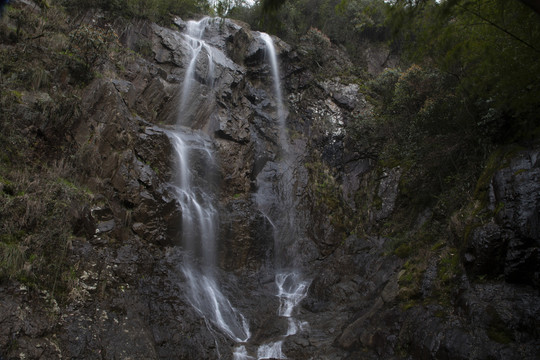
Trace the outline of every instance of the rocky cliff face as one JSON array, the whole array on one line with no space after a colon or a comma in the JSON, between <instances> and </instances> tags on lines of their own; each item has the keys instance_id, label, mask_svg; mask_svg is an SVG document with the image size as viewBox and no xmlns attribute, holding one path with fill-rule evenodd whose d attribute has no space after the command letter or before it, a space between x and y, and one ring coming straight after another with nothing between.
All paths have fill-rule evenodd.
<instances>
[{"instance_id":1,"label":"rocky cliff face","mask_svg":"<svg viewBox=\"0 0 540 360\"><path fill-rule=\"evenodd\" d=\"M311 76L308 69L296 73L294 66L288 80L291 108L295 110L290 119L293 124L302 124L304 133L309 133L306 160L310 174L311 193L307 200L313 232L310 237L317 245L320 255L312 265L314 279L302 313L311 325L310 333L296 335L285 350L295 359L310 358L315 352L323 358L400 358L444 359L534 358L538 342L536 327L539 313L537 288L538 242L536 219L538 212L536 150L519 148L502 150L493 156L476 186L476 192L470 204L453 216L440 241L432 243L426 250L411 250L408 245L395 245L395 239L377 235L383 229L405 220L397 207L413 210L403 203L411 194L403 194L406 166L382 164L373 159L370 144L352 148L346 133L347 125L354 117L371 110L354 83L338 77L321 83L312 78L309 87L298 87L299 79ZM439 221L431 208L414 209L415 216L407 231L408 242L413 243ZM355 226L345 222L350 218L362 221L363 236L346 232ZM316 164L309 164L315 154Z\"/></svg>"},{"instance_id":2,"label":"rocky cliff face","mask_svg":"<svg viewBox=\"0 0 540 360\"><path fill-rule=\"evenodd\" d=\"M377 235L381 223L392 220L400 197L401 166L381 167L370 155L350 148L345 128L352 118L371 110L356 82L331 70L348 66L348 59L337 48L324 65L330 69L324 77L312 62L309 43L294 48L274 38L281 63L288 115L288 173L294 174L291 185L299 237L289 252L313 280L308 295L301 304L297 318L306 323L306 330L287 338L282 349L289 359L419 358L428 359L534 359L539 345L539 198L537 149L520 151L504 157L505 163L486 172L484 203L473 205L486 211L481 221L472 215L457 237L448 229L448 243L466 241L465 250L460 255L457 244L428 252L424 268L416 268L391 251L391 239ZM124 71L110 71L81 90L80 115L73 119L66 142L78 181L89 189L88 201L70 219L73 225L67 260L72 271L68 293L59 304L52 293L10 278L0 286L0 358L131 358L230 359L233 345L230 339L209 326L185 297L186 281L182 272L181 223L182 211L169 186L175 167L167 130L177 122L182 83L190 55L181 34L186 24L177 18L175 30L143 22L118 29L120 42L127 48L145 53L127 61ZM197 128L212 138L220 168L219 276L225 293L249 320L253 335L247 347L255 347L284 333L288 325L274 314L278 305L272 275L274 265L272 225L258 209L255 193L280 194L273 186L281 181L283 152L280 146L276 101L265 46L258 33L228 19L214 19L206 30L205 40L220 52L215 57L216 77L213 89L203 86L209 63L201 57L196 64L197 95L190 108ZM456 285L440 296L447 274ZM414 229L419 229L432 214L426 208ZM363 221L364 233L351 233L356 221ZM419 286L411 296L413 282Z\"/></svg>"}]
</instances>

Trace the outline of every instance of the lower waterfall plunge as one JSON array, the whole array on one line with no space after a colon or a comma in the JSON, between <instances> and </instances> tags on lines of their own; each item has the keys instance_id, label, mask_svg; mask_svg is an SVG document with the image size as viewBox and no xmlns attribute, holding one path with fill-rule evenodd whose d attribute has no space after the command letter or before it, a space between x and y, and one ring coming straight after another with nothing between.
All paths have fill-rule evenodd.
<instances>
[{"instance_id":1,"label":"lower waterfall plunge","mask_svg":"<svg viewBox=\"0 0 540 360\"><path fill-rule=\"evenodd\" d=\"M218 212L214 206L215 198L212 190L213 180L216 167L210 140L201 134L188 129L174 131L169 134L175 148L178 161L179 178L173 186L183 211L182 220L182 239L184 246L190 257L186 257L182 268L188 282L190 290L189 299L193 307L207 320L236 342L245 342L250 336L249 328L246 320L242 314L237 311L219 289L214 273L216 258L216 241L218 222ZM190 165L193 159L199 168ZM198 259L197 264L192 258Z\"/></svg>"}]
</instances>

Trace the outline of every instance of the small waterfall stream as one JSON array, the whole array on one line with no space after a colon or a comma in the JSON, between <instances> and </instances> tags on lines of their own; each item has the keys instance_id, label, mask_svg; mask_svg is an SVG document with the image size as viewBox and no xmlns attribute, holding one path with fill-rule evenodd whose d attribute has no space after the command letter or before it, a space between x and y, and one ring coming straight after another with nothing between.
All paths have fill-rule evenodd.
<instances>
[{"instance_id":1,"label":"small waterfall stream","mask_svg":"<svg viewBox=\"0 0 540 360\"><path fill-rule=\"evenodd\" d=\"M289 140L287 135L285 122L287 115L283 102L279 69L276 52L272 38L267 33L260 33L261 39L265 42L268 59L270 65L274 87L280 150L280 154L277 166L277 175L280 179L277 184L272 184L270 195L259 190L255 197L260 210L267 218L274 230L275 283L278 291L276 295L279 299L278 316L287 318L288 322L287 333L283 335L281 339L273 342L261 345L257 352L257 359L287 359L282 350L282 345L285 338L307 328L307 323L296 320L293 316L294 309L307 294L311 282L303 278L295 261L294 254L291 250L298 237L298 227L295 196L293 189L294 180L293 163L290 155ZM260 189L269 186L261 181Z\"/></svg>"},{"instance_id":2,"label":"small waterfall stream","mask_svg":"<svg viewBox=\"0 0 540 360\"><path fill-rule=\"evenodd\" d=\"M190 101L194 92L192 90L196 80L196 67L200 52L206 52L208 64L208 72L206 75L206 85L212 88L214 83L214 69L215 71L214 56L212 47L202 40L205 30L212 18L205 17L199 21L188 21L186 25L186 30L184 36L191 51L191 57L184 78L179 108L181 112L186 112L189 115L192 110L190 106ZM188 117L184 113L184 118Z\"/></svg>"},{"instance_id":3,"label":"small waterfall stream","mask_svg":"<svg viewBox=\"0 0 540 360\"><path fill-rule=\"evenodd\" d=\"M285 121L287 116L283 102L279 68L274 44L272 38L266 33L260 33L261 39L265 42L269 65L270 63L276 101L277 115L279 138L279 143L284 153L288 153L288 141L286 133L286 126Z\"/></svg>"}]
</instances>

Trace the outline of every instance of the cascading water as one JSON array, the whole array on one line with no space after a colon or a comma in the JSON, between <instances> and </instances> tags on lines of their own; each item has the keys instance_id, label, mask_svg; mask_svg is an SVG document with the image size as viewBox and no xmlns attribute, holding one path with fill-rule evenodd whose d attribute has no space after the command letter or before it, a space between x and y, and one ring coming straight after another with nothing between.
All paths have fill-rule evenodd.
<instances>
[{"instance_id":1,"label":"cascading water","mask_svg":"<svg viewBox=\"0 0 540 360\"><path fill-rule=\"evenodd\" d=\"M250 336L248 324L243 315L232 306L230 302L219 289L216 279L216 244L219 220L219 215L215 205L217 201L215 193L218 172L211 139L200 131L190 128L194 126L193 97L195 86L206 86L211 92L214 81L214 64L213 57L214 49L203 40L204 30L213 19L205 18L200 21L188 21L185 36L186 43L192 53L185 74L179 106L179 125L177 129L168 133L177 155L177 174L173 186L182 210L182 243L188 255L184 261L183 271L189 286L189 302L206 320L208 325L215 327L236 342L246 342ZM207 55L207 76L195 76L200 55L205 51Z\"/></svg>"},{"instance_id":2,"label":"cascading water","mask_svg":"<svg viewBox=\"0 0 540 360\"><path fill-rule=\"evenodd\" d=\"M283 340L281 340L268 344L264 344L260 346L257 352L257 358L260 359L284 359L287 357L282 353L282 348Z\"/></svg>"},{"instance_id":3,"label":"cascading water","mask_svg":"<svg viewBox=\"0 0 540 360\"><path fill-rule=\"evenodd\" d=\"M286 359L281 346L285 338L305 329L308 323L297 321L293 316L295 308L307 293L310 283L301 276L290 249L298 235L294 197L292 187L294 176L291 164L285 122L287 115L283 103L277 58L273 42L269 35L260 33L261 38L266 44L267 54L272 73L280 151L280 157L274 169L280 180L278 185L267 182L264 186L273 188L264 195L259 191L255 197L259 208L273 226L274 232L275 283L279 300L278 316L287 319L288 325L287 332L280 338L259 346L255 354L249 355L246 346L251 335L247 321L220 290L217 282L216 245L219 223L219 215L216 196L218 169L214 155L213 142L209 136L198 130L201 107L211 114L213 102L203 103L205 97L193 95L213 92L215 62L222 65L228 61L220 51L203 41L206 27L216 20L205 18L200 21L188 21L184 35L185 43L190 51L180 97L178 126L176 130L168 132L177 154L177 174L173 186L182 210L182 242L187 254L182 270L189 286L188 300L204 319L211 329L217 329L237 343L233 353L234 360L261 359Z\"/></svg>"},{"instance_id":4,"label":"cascading water","mask_svg":"<svg viewBox=\"0 0 540 360\"><path fill-rule=\"evenodd\" d=\"M210 21L215 20L207 17L197 21L188 21L186 25L186 30L184 35L188 46L191 52L191 56L188 67L185 74L184 79L179 107L180 110L189 115L193 109L191 109L190 102L193 93L196 93L192 90L196 80L196 68L200 53L204 51L207 55L208 68L208 72L206 75L206 85L212 88L214 81L214 71L215 65L213 59L213 52L211 47L204 41L202 39L204 32ZM185 122L189 117L184 115L180 120L183 125Z\"/></svg>"},{"instance_id":5,"label":"cascading water","mask_svg":"<svg viewBox=\"0 0 540 360\"><path fill-rule=\"evenodd\" d=\"M265 42L268 58L270 64L273 81L276 100L277 114L279 137L279 143L283 152L288 153L288 142L285 130L285 122L287 115L283 103L279 69L275 47L272 38L266 33L260 33L261 39Z\"/></svg>"},{"instance_id":6,"label":"cascading water","mask_svg":"<svg viewBox=\"0 0 540 360\"><path fill-rule=\"evenodd\" d=\"M212 194L213 174L216 168L210 141L201 134L189 129L181 129L169 133L177 156L177 178L174 184L175 193L182 207L182 239L185 249L200 259L202 265L207 269L215 263L215 242L218 219L217 211L213 205L214 201ZM198 165L200 169L195 169L193 162Z\"/></svg>"},{"instance_id":7,"label":"cascading water","mask_svg":"<svg viewBox=\"0 0 540 360\"><path fill-rule=\"evenodd\" d=\"M283 338L293 335L307 327L307 323L298 321L292 317L295 308L306 295L311 281L304 279L297 269L298 265L295 261L293 248L299 235L298 230L295 197L293 190L294 177L293 162L290 155L285 123L287 115L283 103L279 71L276 52L272 38L267 34L261 33L261 39L265 42L272 74L276 103L276 110L278 126L279 142L281 154L275 169L276 174L280 179L277 185L267 181L260 181L256 200L260 210L268 219L274 230L275 283L278 289L277 296L280 302L278 316L288 319L288 330L281 340L261 345L257 350L257 359L285 359L286 355L282 351Z\"/></svg>"}]
</instances>

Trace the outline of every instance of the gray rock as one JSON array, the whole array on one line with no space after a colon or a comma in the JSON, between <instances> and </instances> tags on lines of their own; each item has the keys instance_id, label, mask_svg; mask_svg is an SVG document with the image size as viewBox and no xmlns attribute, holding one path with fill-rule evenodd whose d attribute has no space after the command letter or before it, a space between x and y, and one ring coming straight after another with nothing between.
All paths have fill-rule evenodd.
<instances>
[{"instance_id":1,"label":"gray rock","mask_svg":"<svg viewBox=\"0 0 540 360\"><path fill-rule=\"evenodd\" d=\"M484 242L485 252L498 255L490 264L487 258L484 262L490 267L500 270L502 262L504 266L504 275L508 281L535 285L540 287L540 163L539 158L540 150L534 149L520 152L509 160L509 165L497 171L493 177L490 186L490 209L495 212L495 222L504 230L500 230L501 235L493 234L485 234L475 241ZM496 241L497 237L501 237L501 241Z\"/></svg>"},{"instance_id":2,"label":"gray rock","mask_svg":"<svg viewBox=\"0 0 540 360\"><path fill-rule=\"evenodd\" d=\"M115 223L114 219L110 219L112 220L98 222L96 230L96 234L99 234L111 231L112 230L115 228Z\"/></svg>"},{"instance_id":3,"label":"gray rock","mask_svg":"<svg viewBox=\"0 0 540 360\"><path fill-rule=\"evenodd\" d=\"M354 209L356 205L354 197L356 193L360 188L361 176L367 172L372 166L372 162L368 159L360 159L352 161L346 163L343 171L344 175L343 184L343 194L349 206Z\"/></svg>"},{"instance_id":4,"label":"gray rock","mask_svg":"<svg viewBox=\"0 0 540 360\"><path fill-rule=\"evenodd\" d=\"M320 86L324 89L326 93L332 97L336 103L348 110L354 110L358 103L359 102L358 95L359 86L356 84L349 84L345 85L341 83L339 78L332 81L325 81L319 82L319 86Z\"/></svg>"},{"instance_id":5,"label":"gray rock","mask_svg":"<svg viewBox=\"0 0 540 360\"><path fill-rule=\"evenodd\" d=\"M497 171L493 178L491 185L493 194L490 200L491 209L499 209L496 216L497 222L506 228L512 228L518 236L535 240L540 240L540 180L540 149L521 152L510 160L509 166Z\"/></svg>"},{"instance_id":6,"label":"gray rock","mask_svg":"<svg viewBox=\"0 0 540 360\"><path fill-rule=\"evenodd\" d=\"M380 200L380 204L377 208L373 210L373 216L374 220L379 221L388 217L394 210L395 202L398 195L398 186L402 171L399 167L389 169L385 169L382 175L382 178L379 183L377 191L377 195Z\"/></svg>"},{"instance_id":7,"label":"gray rock","mask_svg":"<svg viewBox=\"0 0 540 360\"><path fill-rule=\"evenodd\" d=\"M465 255L465 265L472 274L479 275L487 275L491 277L497 276L503 273L506 254L509 242L513 235L511 231L503 229L494 223L491 222L483 226L475 228L471 233L467 249Z\"/></svg>"}]
</instances>

